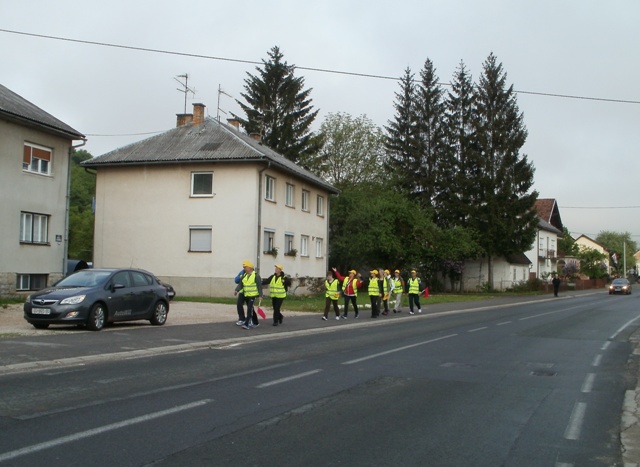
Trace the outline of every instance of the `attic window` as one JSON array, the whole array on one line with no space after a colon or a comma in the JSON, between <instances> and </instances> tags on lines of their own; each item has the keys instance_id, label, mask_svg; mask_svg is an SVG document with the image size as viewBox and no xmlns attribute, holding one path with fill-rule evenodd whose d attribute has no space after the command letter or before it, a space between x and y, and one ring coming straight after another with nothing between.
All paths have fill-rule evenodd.
<instances>
[{"instance_id":1,"label":"attic window","mask_svg":"<svg viewBox=\"0 0 640 467\"><path fill-rule=\"evenodd\" d=\"M209 143L202 144L204 145L199 149L202 151L215 151L221 146L221 142L209 142Z\"/></svg>"},{"instance_id":2,"label":"attic window","mask_svg":"<svg viewBox=\"0 0 640 467\"><path fill-rule=\"evenodd\" d=\"M191 197L214 197L213 188L213 172L193 172L191 175Z\"/></svg>"}]
</instances>

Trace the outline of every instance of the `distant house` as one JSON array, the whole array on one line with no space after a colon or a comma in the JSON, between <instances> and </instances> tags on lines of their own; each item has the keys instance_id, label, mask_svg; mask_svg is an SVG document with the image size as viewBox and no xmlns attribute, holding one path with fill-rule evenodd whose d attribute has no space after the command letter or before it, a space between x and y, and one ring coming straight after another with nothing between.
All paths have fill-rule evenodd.
<instances>
[{"instance_id":1,"label":"distant house","mask_svg":"<svg viewBox=\"0 0 640 467\"><path fill-rule=\"evenodd\" d=\"M68 202L70 154L74 140L85 140L84 135L0 84L0 192L4 201L0 205L0 295L8 295L40 289L58 280L65 274L67 257L68 225Z\"/></svg>"},{"instance_id":2,"label":"distant house","mask_svg":"<svg viewBox=\"0 0 640 467\"><path fill-rule=\"evenodd\" d=\"M515 254L504 257L495 257L493 260L493 285L496 290L503 291L511 288L516 285L528 281L531 262L524 254ZM488 284L488 262L486 258L482 258L477 260L465 261L465 267L463 277L463 290L470 291L481 289L486 284Z\"/></svg>"},{"instance_id":3,"label":"distant house","mask_svg":"<svg viewBox=\"0 0 640 467\"><path fill-rule=\"evenodd\" d=\"M193 114L179 114L176 128L84 162L85 167L95 169L97 174L94 252L94 266L133 266L147 269L173 285L181 296L217 296L233 294L233 279L245 259L251 260L263 277L268 277L279 263L292 278L325 277L327 266L329 196L339 193L333 186L260 143L258 135L245 135L236 125L228 125L204 116L204 104L194 104Z\"/></svg>"},{"instance_id":4,"label":"distant house","mask_svg":"<svg viewBox=\"0 0 640 467\"><path fill-rule=\"evenodd\" d=\"M606 265L607 274L610 274L610 269L609 252L606 247L596 241L585 235L581 235L575 239L575 243L581 247L589 248L597 251L605 255L605 259L603 260ZM580 262L576 258L575 261Z\"/></svg>"},{"instance_id":5,"label":"distant house","mask_svg":"<svg viewBox=\"0 0 640 467\"><path fill-rule=\"evenodd\" d=\"M558 272L558 239L562 237L564 229L556 200L554 199L537 199L535 206L538 216L538 228L536 232L536 237L531 249L525 253L532 265L530 277L546 280L550 278L552 274Z\"/></svg>"}]
</instances>

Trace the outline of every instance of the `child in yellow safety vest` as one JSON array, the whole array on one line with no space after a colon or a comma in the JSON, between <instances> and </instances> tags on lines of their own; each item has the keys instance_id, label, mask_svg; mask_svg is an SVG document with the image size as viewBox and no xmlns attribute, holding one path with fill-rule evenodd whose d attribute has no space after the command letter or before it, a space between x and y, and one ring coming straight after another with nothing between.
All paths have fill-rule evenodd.
<instances>
[{"instance_id":1,"label":"child in yellow safety vest","mask_svg":"<svg viewBox=\"0 0 640 467\"><path fill-rule=\"evenodd\" d=\"M325 294L325 303L324 314L322 320L327 320L330 307L332 305L336 316L336 320L340 320L340 314L338 306L338 301L340 297L340 281L335 277L333 271L328 271L327 274L325 284L326 293Z\"/></svg>"}]
</instances>

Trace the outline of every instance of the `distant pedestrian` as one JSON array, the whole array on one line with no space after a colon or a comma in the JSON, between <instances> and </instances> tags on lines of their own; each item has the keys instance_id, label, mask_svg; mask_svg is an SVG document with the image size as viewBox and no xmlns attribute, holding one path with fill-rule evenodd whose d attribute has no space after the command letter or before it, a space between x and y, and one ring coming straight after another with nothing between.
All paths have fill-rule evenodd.
<instances>
[{"instance_id":1,"label":"distant pedestrian","mask_svg":"<svg viewBox=\"0 0 640 467\"><path fill-rule=\"evenodd\" d=\"M238 316L238 320L235 324L241 327L244 323L246 318L244 307L244 294L242 289L238 290L236 287L236 292L237 299L236 303ZM243 267L237 275L234 280L235 284L241 284L242 279L245 275L245 271L244 266L248 261L243 262ZM254 315L252 321L254 325L258 325L258 320L257 315Z\"/></svg>"},{"instance_id":2,"label":"distant pedestrian","mask_svg":"<svg viewBox=\"0 0 640 467\"><path fill-rule=\"evenodd\" d=\"M370 300L371 306L371 318L378 318L380 311L380 302L383 295L383 287L382 282L379 278L379 271L374 269L370 271L370 276L367 289Z\"/></svg>"},{"instance_id":3,"label":"distant pedestrian","mask_svg":"<svg viewBox=\"0 0 640 467\"><path fill-rule=\"evenodd\" d=\"M335 275L342 283L342 288L344 296L344 308L342 316L343 319L348 319L348 313L350 302L353 306L355 314L355 318L359 318L359 313L357 303L357 298L358 288L362 287L361 275L355 270L348 271L348 277L344 277L336 270L334 270Z\"/></svg>"},{"instance_id":4,"label":"distant pedestrian","mask_svg":"<svg viewBox=\"0 0 640 467\"><path fill-rule=\"evenodd\" d=\"M409 302L410 314L413 315L414 313L414 305L417 309L417 313L421 313L421 309L420 302L419 298L422 290L422 284L421 279L417 275L417 271L412 269L411 276L407 281Z\"/></svg>"},{"instance_id":5,"label":"distant pedestrian","mask_svg":"<svg viewBox=\"0 0 640 467\"><path fill-rule=\"evenodd\" d=\"M394 270L394 276L392 279L393 287L391 291L391 294L395 295L395 302L393 308L393 313L400 313L402 306L402 298L405 286L405 282L401 275L400 270Z\"/></svg>"},{"instance_id":6,"label":"distant pedestrian","mask_svg":"<svg viewBox=\"0 0 640 467\"><path fill-rule=\"evenodd\" d=\"M284 274L282 265L275 265L275 269L274 273L266 279L261 280L263 285L269 285L270 296L273 308L273 327L283 323L283 319L284 317L281 312L281 308L285 298L286 298L288 289L290 287L291 283L290 279Z\"/></svg>"},{"instance_id":7,"label":"distant pedestrian","mask_svg":"<svg viewBox=\"0 0 640 467\"><path fill-rule=\"evenodd\" d=\"M260 276L255 272L253 264L247 260L243 264L245 273L237 287L235 293L238 294L241 290L244 295L244 303L247 307L245 320L241 327L244 329L249 329L253 327L257 327L259 324L254 308L254 303L257 297L262 298L262 282Z\"/></svg>"},{"instance_id":8,"label":"distant pedestrian","mask_svg":"<svg viewBox=\"0 0 640 467\"><path fill-rule=\"evenodd\" d=\"M387 269L384 270L380 269L378 273L382 275L383 288L382 305L383 310L382 314L386 316L389 312L389 299L391 295L393 287L393 284L391 280L390 271Z\"/></svg>"},{"instance_id":9,"label":"distant pedestrian","mask_svg":"<svg viewBox=\"0 0 640 467\"><path fill-rule=\"evenodd\" d=\"M340 320L340 313L338 305L338 301L340 297L340 293L339 289L340 285L340 281L335 276L336 270L334 267L332 270L327 272L325 283L325 304L324 313L322 320L327 320L330 308L332 305L335 313L336 320Z\"/></svg>"},{"instance_id":10,"label":"distant pedestrian","mask_svg":"<svg viewBox=\"0 0 640 467\"><path fill-rule=\"evenodd\" d=\"M558 297L559 289L561 282L560 278L556 275L555 274L552 280L554 295L556 297Z\"/></svg>"}]
</instances>

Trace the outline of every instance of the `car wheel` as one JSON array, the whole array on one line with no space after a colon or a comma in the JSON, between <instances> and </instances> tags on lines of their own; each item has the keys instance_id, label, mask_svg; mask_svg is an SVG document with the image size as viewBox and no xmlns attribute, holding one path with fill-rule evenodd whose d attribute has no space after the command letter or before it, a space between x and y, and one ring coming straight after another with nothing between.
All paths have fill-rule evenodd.
<instances>
[{"instance_id":1,"label":"car wheel","mask_svg":"<svg viewBox=\"0 0 640 467\"><path fill-rule=\"evenodd\" d=\"M106 309L103 304L97 302L91 309L86 325L87 329L94 331L100 331L104 327L106 320Z\"/></svg>"},{"instance_id":2,"label":"car wheel","mask_svg":"<svg viewBox=\"0 0 640 467\"><path fill-rule=\"evenodd\" d=\"M155 305L153 313L150 319L150 323L153 325L161 325L165 324L167 319L168 313L168 308L166 303L162 301L158 301Z\"/></svg>"},{"instance_id":3,"label":"car wheel","mask_svg":"<svg viewBox=\"0 0 640 467\"><path fill-rule=\"evenodd\" d=\"M34 328L39 329L47 329L49 326L49 324L37 323L30 323L32 324Z\"/></svg>"}]
</instances>

